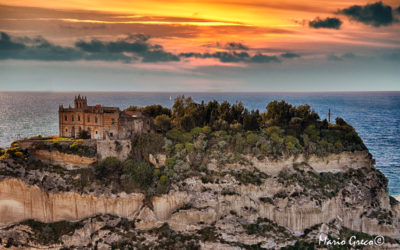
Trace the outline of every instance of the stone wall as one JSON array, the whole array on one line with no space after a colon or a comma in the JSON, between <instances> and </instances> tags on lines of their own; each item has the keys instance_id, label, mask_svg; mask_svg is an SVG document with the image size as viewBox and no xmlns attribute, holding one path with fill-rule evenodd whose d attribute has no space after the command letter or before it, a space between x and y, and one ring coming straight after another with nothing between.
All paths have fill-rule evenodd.
<instances>
[{"instance_id":1,"label":"stone wall","mask_svg":"<svg viewBox=\"0 0 400 250\"><path fill-rule=\"evenodd\" d=\"M126 115L120 115L119 120L118 138L121 139L125 139L132 138L137 135L140 134L144 133L148 133L151 131L152 125L152 119L148 117L144 116L137 117L133 117Z\"/></svg>"}]
</instances>

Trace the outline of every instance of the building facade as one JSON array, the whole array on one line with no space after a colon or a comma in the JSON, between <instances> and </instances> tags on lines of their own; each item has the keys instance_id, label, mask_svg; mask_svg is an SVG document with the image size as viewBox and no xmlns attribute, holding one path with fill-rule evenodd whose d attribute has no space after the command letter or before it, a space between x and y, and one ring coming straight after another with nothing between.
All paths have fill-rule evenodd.
<instances>
[{"instance_id":1,"label":"building facade","mask_svg":"<svg viewBox=\"0 0 400 250\"><path fill-rule=\"evenodd\" d=\"M128 139L138 134L150 132L152 127L152 119L138 112L134 113L128 112L121 112L119 108L115 107L104 107L99 104L92 106L87 106L87 98L79 96L74 99L74 107L65 107L62 105L59 106L59 137L71 137L78 138L85 130L91 139Z\"/></svg>"}]
</instances>

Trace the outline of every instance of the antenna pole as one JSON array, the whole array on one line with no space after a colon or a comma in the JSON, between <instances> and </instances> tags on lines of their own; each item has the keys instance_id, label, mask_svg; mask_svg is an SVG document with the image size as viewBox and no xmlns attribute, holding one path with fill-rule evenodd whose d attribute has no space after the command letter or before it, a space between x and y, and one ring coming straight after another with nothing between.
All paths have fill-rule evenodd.
<instances>
[{"instance_id":1,"label":"antenna pole","mask_svg":"<svg viewBox=\"0 0 400 250\"><path fill-rule=\"evenodd\" d=\"M330 108L328 111L328 121L330 124L331 113Z\"/></svg>"}]
</instances>

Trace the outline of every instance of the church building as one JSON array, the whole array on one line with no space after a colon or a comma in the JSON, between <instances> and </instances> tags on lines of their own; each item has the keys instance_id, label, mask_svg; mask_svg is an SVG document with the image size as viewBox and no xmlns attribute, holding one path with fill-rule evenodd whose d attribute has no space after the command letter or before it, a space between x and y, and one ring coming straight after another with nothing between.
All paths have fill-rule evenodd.
<instances>
[{"instance_id":1,"label":"church building","mask_svg":"<svg viewBox=\"0 0 400 250\"><path fill-rule=\"evenodd\" d=\"M99 104L92 106L87 106L87 98L79 96L74 99L74 107L65 107L62 105L59 106L59 137L68 137L79 138L85 130L88 137L95 139L128 139L133 137L138 134L151 132L152 127L152 119L149 117L144 115L140 112L120 111L119 107L106 107Z\"/></svg>"}]
</instances>

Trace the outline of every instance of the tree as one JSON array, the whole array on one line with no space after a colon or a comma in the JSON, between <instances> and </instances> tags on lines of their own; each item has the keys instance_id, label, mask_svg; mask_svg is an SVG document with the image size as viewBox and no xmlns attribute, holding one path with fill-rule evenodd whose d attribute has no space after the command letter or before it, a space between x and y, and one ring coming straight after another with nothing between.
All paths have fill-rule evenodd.
<instances>
[{"instance_id":1,"label":"tree","mask_svg":"<svg viewBox=\"0 0 400 250\"><path fill-rule=\"evenodd\" d=\"M124 110L131 111L138 111L143 113L144 114L154 118L155 117L159 115L166 114L164 115L170 116L171 114L171 110L162 106L158 104L154 104L156 105L151 105L143 107L133 106L131 106Z\"/></svg>"},{"instance_id":2,"label":"tree","mask_svg":"<svg viewBox=\"0 0 400 250\"><path fill-rule=\"evenodd\" d=\"M150 116L154 118L160 115L165 115L170 116L171 114L171 113L170 109L164 107L158 104L154 104L156 105L150 105L145 107L140 110L141 111L145 114Z\"/></svg>"},{"instance_id":3,"label":"tree","mask_svg":"<svg viewBox=\"0 0 400 250\"><path fill-rule=\"evenodd\" d=\"M100 179L111 181L117 179L121 172L121 163L118 158L114 157L107 157L104 161L97 166L95 170L96 176Z\"/></svg>"},{"instance_id":4,"label":"tree","mask_svg":"<svg viewBox=\"0 0 400 250\"><path fill-rule=\"evenodd\" d=\"M132 185L136 187L145 189L146 188L152 185L154 172L153 168L149 163L145 162L137 162L129 161L124 164L124 168L123 170L125 175L127 175L129 180L128 185Z\"/></svg>"},{"instance_id":5,"label":"tree","mask_svg":"<svg viewBox=\"0 0 400 250\"><path fill-rule=\"evenodd\" d=\"M165 132L169 130L171 126L171 119L168 115L164 114L160 115L158 115L154 120L154 124L157 129L163 132Z\"/></svg>"},{"instance_id":6,"label":"tree","mask_svg":"<svg viewBox=\"0 0 400 250\"><path fill-rule=\"evenodd\" d=\"M266 117L264 117L268 120L266 122L271 124L272 125L277 125L282 127L286 127L286 126L290 121L293 116L293 105L289 104L282 100L283 101L277 102L279 101L274 101L269 103L266 108L267 110Z\"/></svg>"}]
</instances>

